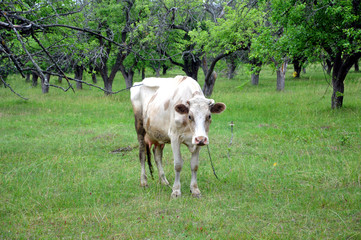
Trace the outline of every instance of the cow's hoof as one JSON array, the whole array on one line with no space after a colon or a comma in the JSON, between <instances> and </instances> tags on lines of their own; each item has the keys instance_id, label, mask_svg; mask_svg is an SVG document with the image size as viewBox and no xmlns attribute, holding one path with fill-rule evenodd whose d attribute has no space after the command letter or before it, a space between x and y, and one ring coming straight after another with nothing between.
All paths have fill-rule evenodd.
<instances>
[{"instance_id":1,"label":"cow's hoof","mask_svg":"<svg viewBox=\"0 0 361 240\"><path fill-rule=\"evenodd\" d=\"M192 197L197 198L201 198L201 194L199 190L200 189L195 189L192 191L191 189Z\"/></svg>"},{"instance_id":2,"label":"cow's hoof","mask_svg":"<svg viewBox=\"0 0 361 240\"><path fill-rule=\"evenodd\" d=\"M172 198L177 198L181 197L181 193L180 190L174 190L171 195Z\"/></svg>"},{"instance_id":3,"label":"cow's hoof","mask_svg":"<svg viewBox=\"0 0 361 240\"><path fill-rule=\"evenodd\" d=\"M160 177L161 184L165 185L169 185L169 183L165 177L164 175L164 177Z\"/></svg>"},{"instance_id":4,"label":"cow's hoof","mask_svg":"<svg viewBox=\"0 0 361 240\"><path fill-rule=\"evenodd\" d=\"M162 179L161 182L163 185L169 185L169 181L168 183L167 179Z\"/></svg>"}]
</instances>

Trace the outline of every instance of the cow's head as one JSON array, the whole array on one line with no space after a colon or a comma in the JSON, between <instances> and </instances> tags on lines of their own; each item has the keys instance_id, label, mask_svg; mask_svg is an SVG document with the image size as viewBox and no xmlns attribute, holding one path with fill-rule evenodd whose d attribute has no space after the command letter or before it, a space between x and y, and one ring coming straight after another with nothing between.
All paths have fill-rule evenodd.
<instances>
[{"instance_id":1,"label":"cow's head","mask_svg":"<svg viewBox=\"0 0 361 240\"><path fill-rule=\"evenodd\" d=\"M207 99L203 97L196 97L188 100L186 104L179 104L175 106L175 111L181 114L186 115L185 119L185 123L189 126L193 135L192 138L192 144L196 145L201 146L209 144L208 133L210 124L212 120L210 115L213 113L217 114L223 112L226 108L225 104L221 103L216 103L211 99Z\"/></svg>"}]
</instances>

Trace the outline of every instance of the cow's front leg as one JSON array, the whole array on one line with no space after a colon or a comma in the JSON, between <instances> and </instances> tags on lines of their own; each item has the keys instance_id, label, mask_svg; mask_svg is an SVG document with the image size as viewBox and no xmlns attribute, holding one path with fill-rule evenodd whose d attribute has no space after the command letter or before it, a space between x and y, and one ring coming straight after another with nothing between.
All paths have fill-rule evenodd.
<instances>
[{"instance_id":1,"label":"cow's front leg","mask_svg":"<svg viewBox=\"0 0 361 240\"><path fill-rule=\"evenodd\" d=\"M200 147L197 147L195 151L192 153L191 162L191 177L190 190L191 192L193 197L199 198L201 197L201 193L198 187L197 182L197 172L199 164L199 157Z\"/></svg>"},{"instance_id":2,"label":"cow's front leg","mask_svg":"<svg viewBox=\"0 0 361 240\"><path fill-rule=\"evenodd\" d=\"M181 196L181 192L180 173L181 172L183 165L183 160L181 156L180 149L180 143L178 139L171 141L172 151L173 151L174 163L175 174L175 178L172 190L173 190L171 196L174 198L180 197Z\"/></svg>"}]
</instances>

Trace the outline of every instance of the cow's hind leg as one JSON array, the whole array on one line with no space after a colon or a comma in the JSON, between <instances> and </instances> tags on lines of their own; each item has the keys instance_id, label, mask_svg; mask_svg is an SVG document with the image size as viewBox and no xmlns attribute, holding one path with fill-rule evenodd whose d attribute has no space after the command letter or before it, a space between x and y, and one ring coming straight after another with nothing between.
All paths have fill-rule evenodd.
<instances>
[{"instance_id":1,"label":"cow's hind leg","mask_svg":"<svg viewBox=\"0 0 361 240\"><path fill-rule=\"evenodd\" d=\"M141 175L140 179L141 183L139 184L143 187L147 187L148 186L147 181L146 171L145 168L146 156L147 152L146 150L145 135L145 131L143 127L143 122L141 117L140 114L135 114L135 128L136 128L139 145L139 157L141 165Z\"/></svg>"},{"instance_id":2,"label":"cow's hind leg","mask_svg":"<svg viewBox=\"0 0 361 240\"><path fill-rule=\"evenodd\" d=\"M165 185L169 185L169 183L166 178L165 175L164 170L162 166L162 162L163 150L164 145L156 145L153 150L154 155L158 170L159 178L160 182Z\"/></svg>"},{"instance_id":3,"label":"cow's hind leg","mask_svg":"<svg viewBox=\"0 0 361 240\"><path fill-rule=\"evenodd\" d=\"M153 174L153 167L151 161L151 152L150 150L151 148L152 147L147 144L146 145L147 161L149 169L152 179L154 179Z\"/></svg>"},{"instance_id":4,"label":"cow's hind leg","mask_svg":"<svg viewBox=\"0 0 361 240\"><path fill-rule=\"evenodd\" d=\"M141 138L143 137L138 135L139 147L139 157L141 165L141 176L140 181L141 181L140 185L143 187L147 187L148 186L147 182L146 169L145 171L146 153L146 146L144 141L144 137L142 140Z\"/></svg>"}]
</instances>

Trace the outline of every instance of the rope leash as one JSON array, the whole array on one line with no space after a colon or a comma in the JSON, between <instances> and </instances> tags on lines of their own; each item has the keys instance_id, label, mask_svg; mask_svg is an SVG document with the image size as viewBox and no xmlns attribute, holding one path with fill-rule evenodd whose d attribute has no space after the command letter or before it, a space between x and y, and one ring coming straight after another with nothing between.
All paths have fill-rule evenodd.
<instances>
[{"instance_id":1,"label":"rope leash","mask_svg":"<svg viewBox=\"0 0 361 240\"><path fill-rule=\"evenodd\" d=\"M233 130L234 124L232 120L230 124L231 128L231 137L228 147L227 152L227 156L229 164L230 164L230 152L231 146L233 142L233 135L234 137ZM216 179L220 180L217 175L214 167L210 152L209 145L207 145L207 148L210 161L214 176L216 177ZM231 171L231 166L230 169L229 171Z\"/></svg>"},{"instance_id":2,"label":"rope leash","mask_svg":"<svg viewBox=\"0 0 361 240\"><path fill-rule=\"evenodd\" d=\"M214 176L216 177L216 179L220 180L217 175L215 171L215 168L214 168L211 156L209 148L209 145L207 145L208 152L210 161Z\"/></svg>"}]
</instances>

